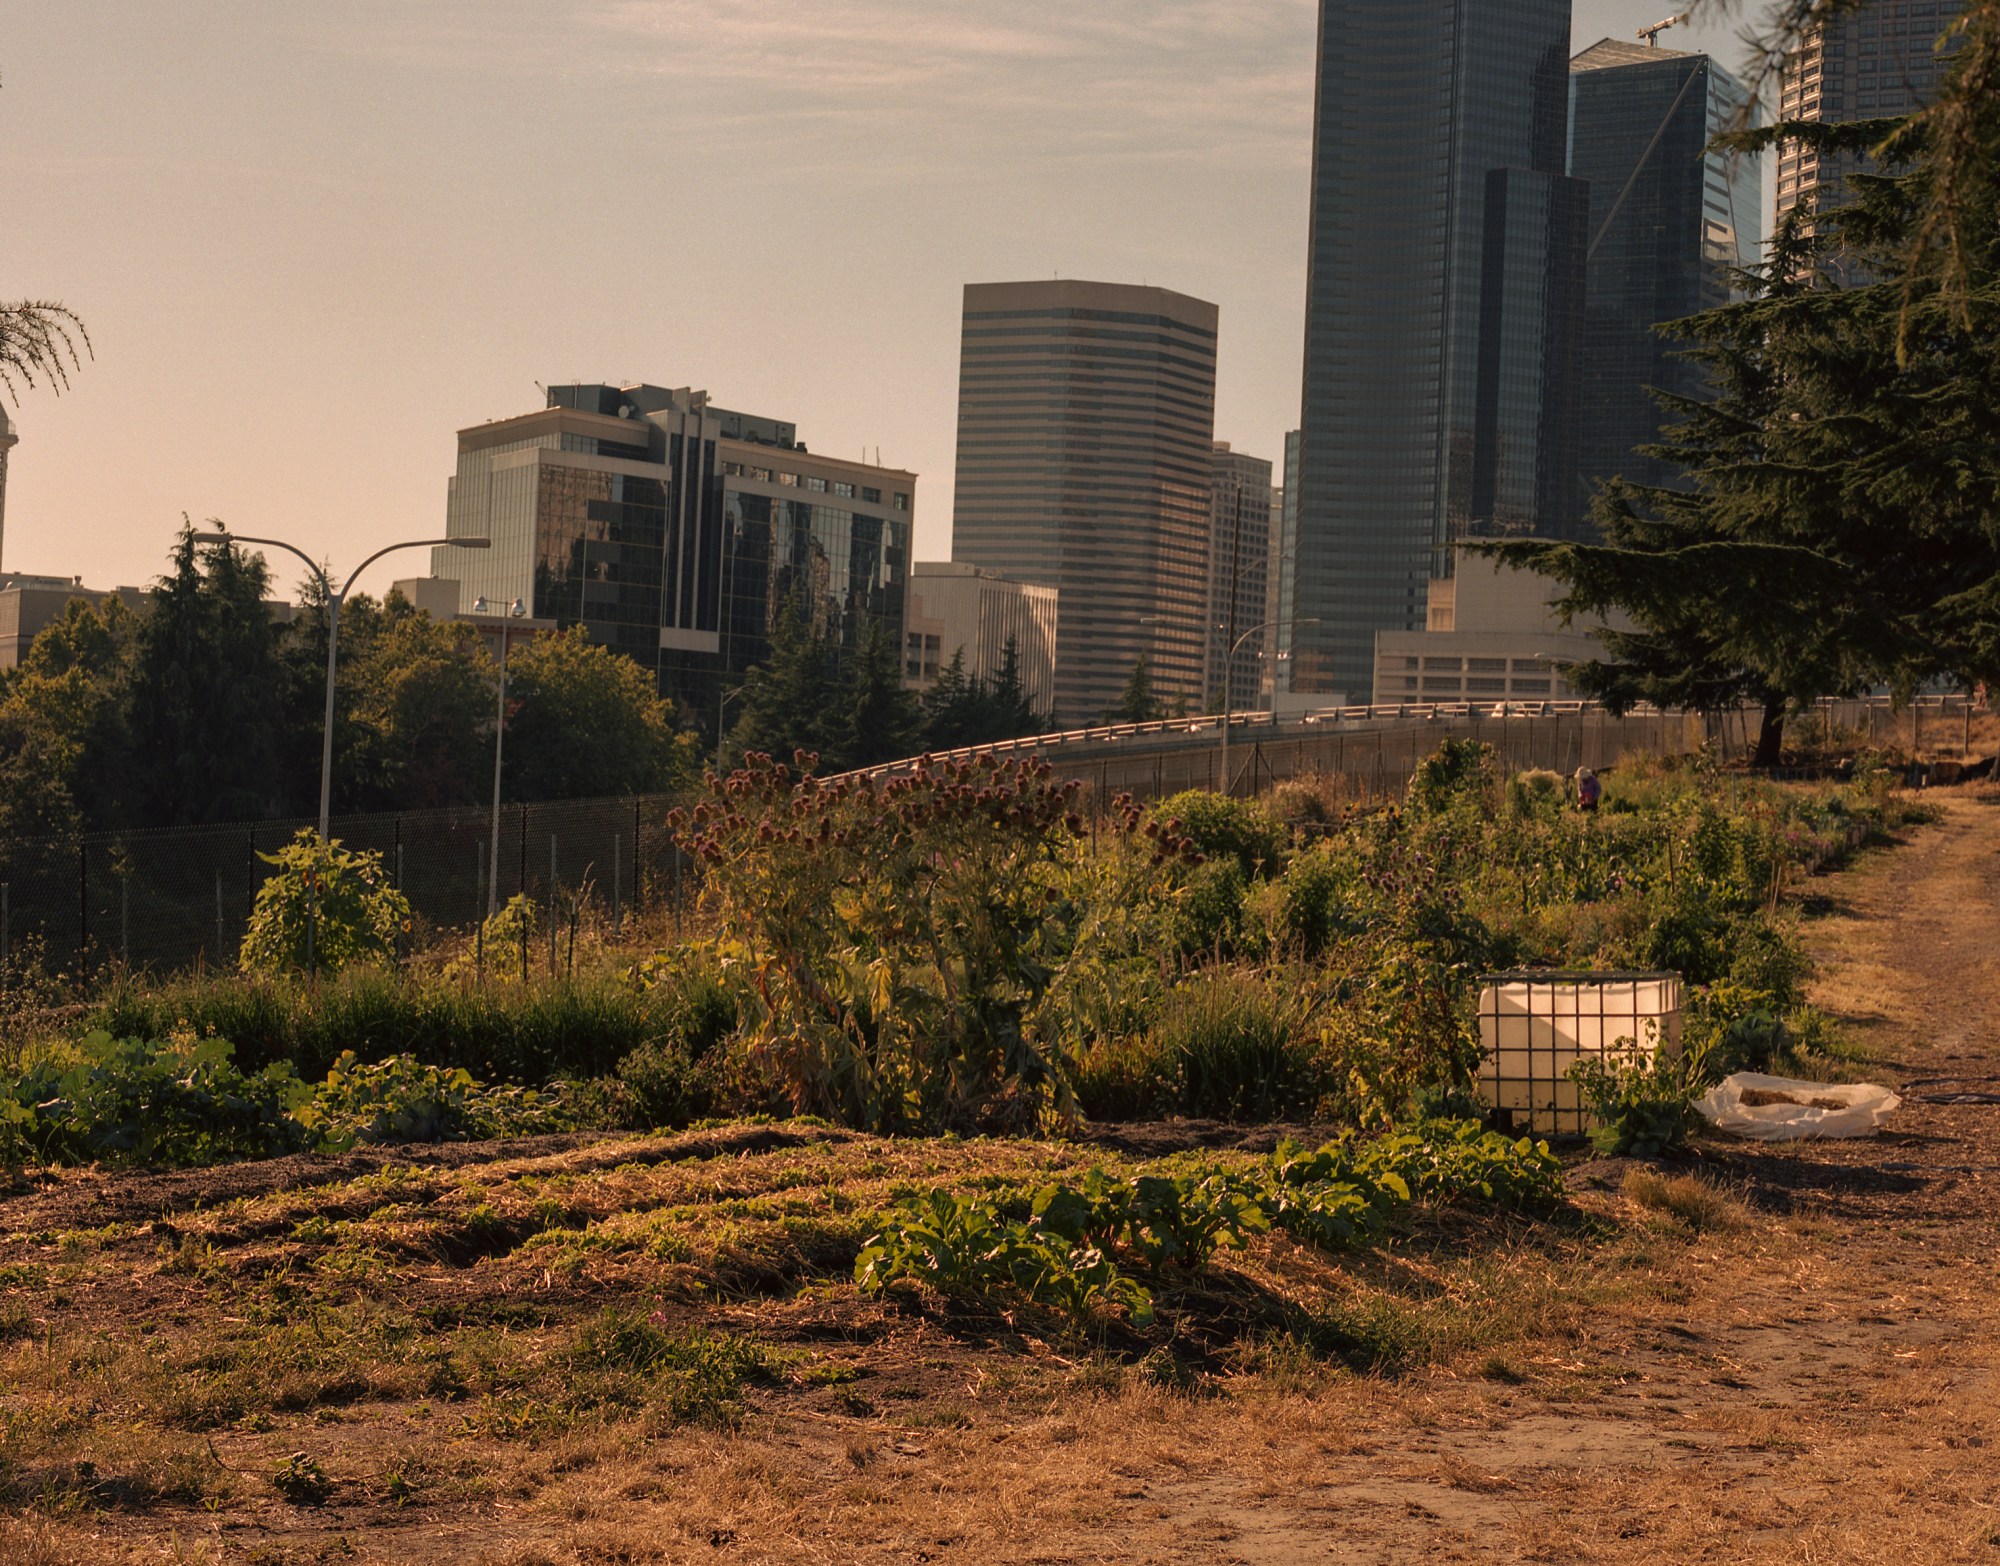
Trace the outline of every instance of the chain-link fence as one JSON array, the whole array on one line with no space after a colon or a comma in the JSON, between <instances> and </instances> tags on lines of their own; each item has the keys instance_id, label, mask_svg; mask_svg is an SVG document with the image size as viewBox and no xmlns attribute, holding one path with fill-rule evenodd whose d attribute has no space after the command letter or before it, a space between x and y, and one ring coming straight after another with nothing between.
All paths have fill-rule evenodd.
<instances>
[{"instance_id":1,"label":"chain-link fence","mask_svg":"<svg viewBox=\"0 0 2000 1566\"><path fill-rule=\"evenodd\" d=\"M80 973L113 963L162 971L234 964L259 890L274 868L264 860L312 822L286 821L88 834L76 838L0 843L0 959L29 948L52 970ZM581 905L616 924L635 914L682 906L692 890L687 863L664 826L676 798L657 796L503 807L496 836L490 809L460 809L334 818L331 834L351 849L379 852L386 873L413 905L413 945L442 932L476 930L491 907L524 893L544 912ZM496 966L510 954L493 953Z\"/></svg>"},{"instance_id":2,"label":"chain-link fence","mask_svg":"<svg viewBox=\"0 0 2000 1566\"><path fill-rule=\"evenodd\" d=\"M1709 745L1738 758L1755 737L1755 719L1647 712L1618 717L1579 703L1573 710L1528 713L1472 708L1363 710L1337 721L1237 726L1225 758L1215 720L1104 739L1071 737L1042 750L1062 778L1081 780L1094 822L1120 792L1150 802L1193 787L1253 794L1289 777L1316 775L1348 799L1401 798L1416 767L1449 735L1491 744L1508 770L1606 768L1625 755L1679 756ZM673 795L505 806L495 836L492 812L477 808L335 818L332 834L352 849L376 851L413 908L413 947L447 932L476 932L488 911L520 892L535 901L541 918L512 932L519 951L478 951L480 966L498 972L551 958L563 909L618 926L630 917L684 912L696 893L693 868L666 831ZM234 966L259 889L273 868L263 859L312 823L292 821L87 834L77 838L0 843L0 959L31 947L49 968L76 974L113 964L158 971ZM1826 703L1798 722L1866 745L1969 744L1974 716L1962 698L1931 699L1910 708L1879 702ZM1003 756L1026 754L1033 745L1007 745Z\"/></svg>"}]
</instances>

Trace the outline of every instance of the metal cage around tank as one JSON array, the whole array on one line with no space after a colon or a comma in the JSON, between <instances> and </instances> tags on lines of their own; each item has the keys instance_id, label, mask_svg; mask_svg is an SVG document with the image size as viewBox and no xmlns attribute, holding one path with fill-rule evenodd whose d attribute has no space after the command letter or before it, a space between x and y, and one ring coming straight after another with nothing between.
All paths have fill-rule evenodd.
<instances>
[{"instance_id":1,"label":"metal cage around tank","mask_svg":"<svg viewBox=\"0 0 2000 1566\"><path fill-rule=\"evenodd\" d=\"M1514 970L1481 977L1477 1017L1482 1046L1478 1086L1503 1129L1547 1135L1584 1135L1594 1125L1570 1070L1583 1059L1638 1065L1662 1051L1677 1055L1681 1041L1683 980L1673 972Z\"/></svg>"}]
</instances>

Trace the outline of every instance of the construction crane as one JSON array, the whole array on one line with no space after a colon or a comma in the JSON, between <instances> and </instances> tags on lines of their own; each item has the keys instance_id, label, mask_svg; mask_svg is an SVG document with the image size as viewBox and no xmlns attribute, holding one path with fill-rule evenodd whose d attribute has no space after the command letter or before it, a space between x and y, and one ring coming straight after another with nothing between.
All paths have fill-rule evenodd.
<instances>
[{"instance_id":1,"label":"construction crane","mask_svg":"<svg viewBox=\"0 0 2000 1566\"><path fill-rule=\"evenodd\" d=\"M1658 48L1657 35L1688 20L1689 13L1681 13L1669 17L1664 20L1649 27L1640 29L1636 36L1646 41L1649 47Z\"/></svg>"}]
</instances>

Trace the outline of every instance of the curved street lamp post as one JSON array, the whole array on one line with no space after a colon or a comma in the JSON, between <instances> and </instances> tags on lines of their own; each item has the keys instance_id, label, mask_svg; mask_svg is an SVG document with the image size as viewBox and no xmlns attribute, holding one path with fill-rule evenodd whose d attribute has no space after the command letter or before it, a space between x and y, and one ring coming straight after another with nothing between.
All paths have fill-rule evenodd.
<instances>
[{"instance_id":1,"label":"curved street lamp post","mask_svg":"<svg viewBox=\"0 0 2000 1566\"><path fill-rule=\"evenodd\" d=\"M412 548L445 546L481 549L492 547L489 538L448 538L395 543L376 551L357 566L337 592L325 570L302 550L286 541L220 532L194 533L193 542L207 544L251 544L288 550L304 562L327 596L328 644L318 830L322 844L328 840L330 824L330 798L335 706L335 690L340 610L362 572L389 553Z\"/></svg>"},{"instance_id":2,"label":"curved street lamp post","mask_svg":"<svg viewBox=\"0 0 2000 1566\"><path fill-rule=\"evenodd\" d=\"M1233 793L1229 762L1229 746L1233 715L1233 673L1235 655L1250 638L1278 626L1288 624L1295 627L1320 624L1318 616L1288 620L1282 619L1267 621L1248 629L1234 640L1224 661L1224 697L1221 721L1220 767L1222 791L1226 796Z\"/></svg>"},{"instance_id":3,"label":"curved street lamp post","mask_svg":"<svg viewBox=\"0 0 2000 1566\"><path fill-rule=\"evenodd\" d=\"M500 837L502 769L506 706L507 657L514 630L503 618L499 626L500 649L495 745L495 756L487 881L488 889L487 916L490 920L497 912L498 861ZM517 596L505 610L506 619L524 618L527 610L522 599ZM483 594L475 599L472 612L476 614L492 613Z\"/></svg>"}]
</instances>

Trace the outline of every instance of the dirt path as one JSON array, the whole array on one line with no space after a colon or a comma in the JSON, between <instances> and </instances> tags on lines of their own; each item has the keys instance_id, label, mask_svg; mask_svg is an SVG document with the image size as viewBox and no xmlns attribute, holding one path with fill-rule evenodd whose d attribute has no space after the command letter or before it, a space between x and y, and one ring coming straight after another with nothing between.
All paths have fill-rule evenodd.
<instances>
[{"instance_id":1,"label":"dirt path","mask_svg":"<svg viewBox=\"0 0 2000 1566\"><path fill-rule=\"evenodd\" d=\"M1603 1241L1587 1293L1536 1281L1548 1257L1525 1232L1482 1257L1471 1286L1439 1271L1437 1314L1462 1344L1479 1345L1482 1311L1519 1315L1489 1324L1496 1349L1461 1347L1401 1376L1354 1376L1274 1344L1197 1395L1151 1385L1143 1375L1100 1381L1092 1363L1031 1339L1002 1349L928 1318L881 1318L866 1345L925 1399L901 1406L886 1372L860 1384L877 1407L795 1394L756 1406L741 1429L727 1435L683 1427L636 1444L574 1435L520 1444L506 1478L466 1499L402 1506L341 1500L321 1511L284 1507L246 1480L250 1500L207 1520L192 1506L176 1512L0 1522L0 1561L424 1562L426 1566L614 1566L614 1562L1176 1562L1176 1566L1291 1566L1291 1562L2000 1562L2000 1106L1926 1102L1924 1094L2000 1090L2000 799L1944 793L1940 821L1813 887L1825 907L1809 936L1823 963L1821 1002L1847 1018L1878 1056L1880 1076L1910 1092L1892 1132L1872 1142L1763 1149L1713 1142L1701 1169L1742 1201L1705 1228L1647 1217L1617 1191L1618 1170L1584 1170L1577 1192ZM314 1414L310 1434L348 1473L386 1464L399 1441L431 1465L416 1478L418 1495L447 1495L477 1449L426 1405L332 1408ZM71 1191L62 1201L121 1201L126 1208L172 1198L163 1186ZM244 1463L257 1438L221 1431L221 1450ZM775 1305L718 1304L725 1324ZM85 1216L35 1205L36 1224ZM825 1343L858 1330L829 1314Z\"/></svg>"}]
</instances>

